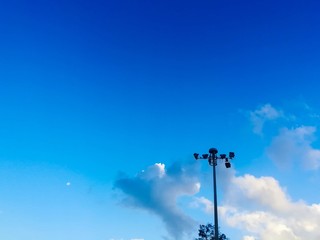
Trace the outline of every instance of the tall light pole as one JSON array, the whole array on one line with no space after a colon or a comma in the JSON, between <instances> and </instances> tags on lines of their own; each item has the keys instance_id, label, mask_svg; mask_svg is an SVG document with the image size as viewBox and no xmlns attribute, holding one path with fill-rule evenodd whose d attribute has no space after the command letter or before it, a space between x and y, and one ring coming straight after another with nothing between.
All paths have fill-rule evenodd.
<instances>
[{"instance_id":1,"label":"tall light pole","mask_svg":"<svg viewBox=\"0 0 320 240\"><path fill-rule=\"evenodd\" d=\"M209 165L213 167L213 181L214 209L214 219L215 235L215 239L213 240L219 240L218 219L217 201L217 197L216 180L216 170L217 160L224 160L226 168L230 168L231 164L229 160L233 159L235 156L234 152L229 152L228 158L226 154L220 154L219 158L217 155L218 151L216 148L210 148L209 150L209 154L202 154L200 157L198 153L194 153L194 156L196 160L203 159L207 159L209 164Z\"/></svg>"}]
</instances>

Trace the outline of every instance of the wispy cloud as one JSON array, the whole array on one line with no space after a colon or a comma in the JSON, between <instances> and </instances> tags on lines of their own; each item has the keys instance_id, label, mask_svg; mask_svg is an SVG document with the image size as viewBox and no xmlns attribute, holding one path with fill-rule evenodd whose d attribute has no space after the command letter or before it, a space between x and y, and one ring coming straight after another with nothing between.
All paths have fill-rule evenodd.
<instances>
[{"instance_id":1,"label":"wispy cloud","mask_svg":"<svg viewBox=\"0 0 320 240\"><path fill-rule=\"evenodd\" d=\"M263 128L266 121L274 120L284 116L283 112L282 111L275 108L270 104L266 104L262 106L253 111L250 112L249 115L250 120L253 126L253 132L260 135L262 134Z\"/></svg>"},{"instance_id":2,"label":"wispy cloud","mask_svg":"<svg viewBox=\"0 0 320 240\"><path fill-rule=\"evenodd\" d=\"M195 165L182 165L177 163L166 169L165 165L161 163L158 163L151 166L146 170L141 172L134 177L125 176L118 179L115 183L115 188L120 189L125 195L123 201L127 206L145 210L156 215L161 218L165 225L168 232L173 239L182 239L184 235L190 234L196 225L195 221L184 213L177 205L177 199L182 196L190 196L196 194L200 188L200 183L195 174Z\"/></svg>"},{"instance_id":3,"label":"wispy cloud","mask_svg":"<svg viewBox=\"0 0 320 240\"><path fill-rule=\"evenodd\" d=\"M320 150L313 148L311 144L315 141L316 127L310 126L300 126L302 127L292 128L293 129L283 128L281 129L279 135L273 138L271 145L267 149L267 153L268 157L274 161L278 166L282 167L290 167L290 165L294 163L298 163L307 169L319 169L320 165Z\"/></svg>"},{"instance_id":4,"label":"wispy cloud","mask_svg":"<svg viewBox=\"0 0 320 240\"><path fill-rule=\"evenodd\" d=\"M263 134L264 124L268 121L272 121L281 118L288 120L286 123L291 123L290 125L295 122L295 126L290 127L286 126L279 128L279 133L272 138L270 145L266 149L266 153L269 159L270 159L279 167L284 168L288 168L293 164L297 163L305 169L320 169L320 149L316 149L312 145L316 139L317 124L310 124L313 126L306 126L299 123L303 118L292 117L295 116L307 116L307 119L304 118L303 120L307 121L314 118L315 112L309 105L303 103L302 108L298 112L301 114L288 114L268 104L262 106L253 111L249 111L249 119L253 126L253 132L257 134ZM275 127L272 132L277 129Z\"/></svg>"}]
</instances>

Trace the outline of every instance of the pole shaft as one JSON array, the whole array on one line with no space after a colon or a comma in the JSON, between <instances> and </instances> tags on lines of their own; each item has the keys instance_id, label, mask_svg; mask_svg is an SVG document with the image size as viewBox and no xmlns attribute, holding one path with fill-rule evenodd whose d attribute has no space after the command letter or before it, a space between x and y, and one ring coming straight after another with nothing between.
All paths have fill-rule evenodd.
<instances>
[{"instance_id":1,"label":"pole shaft","mask_svg":"<svg viewBox=\"0 0 320 240\"><path fill-rule=\"evenodd\" d=\"M214 219L215 235L215 240L219 240L218 237L219 237L218 226L218 217L217 200L217 196L216 179L216 159L213 164L213 182L214 198Z\"/></svg>"}]
</instances>

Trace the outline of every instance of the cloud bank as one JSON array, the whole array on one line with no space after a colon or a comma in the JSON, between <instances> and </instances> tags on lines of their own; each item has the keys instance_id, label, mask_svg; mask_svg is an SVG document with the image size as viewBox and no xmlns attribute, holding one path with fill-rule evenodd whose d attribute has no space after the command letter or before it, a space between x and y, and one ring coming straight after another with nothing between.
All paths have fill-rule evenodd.
<instances>
[{"instance_id":1,"label":"cloud bank","mask_svg":"<svg viewBox=\"0 0 320 240\"><path fill-rule=\"evenodd\" d=\"M168 232L173 239L183 239L183 237L189 235L197 224L194 220L185 214L183 212L177 205L177 199L183 196L190 196L196 194L200 189L200 183L195 174L195 165L182 165L177 163L166 169L165 165L161 163L156 163L148 168L147 170L141 172L134 177L125 176L118 179L114 185L116 189L120 189L125 195L123 202L128 206L147 211L156 215L161 218L165 225Z\"/></svg>"},{"instance_id":2,"label":"cloud bank","mask_svg":"<svg viewBox=\"0 0 320 240\"><path fill-rule=\"evenodd\" d=\"M223 201L219 208L219 216L228 226L240 229L243 234L242 240L289 240L320 239L320 203L307 203L302 200L292 200L284 187L282 187L276 179L270 176L257 177L250 174L236 176L235 171L226 170L221 167L218 171L219 184L223 191ZM194 171L194 165L183 165L176 164L168 168L163 164L157 163L133 177L124 176L115 181L115 187L124 193L124 203L131 207L145 210L161 218L172 238L181 240L193 230L197 223L183 212L177 205L177 199L183 196L192 196L198 193L200 189L199 174ZM270 144L266 149L266 154L276 165L286 168L291 165L296 164L310 170L318 170L320 166L320 150L313 147L317 128L313 126L300 126L291 128L285 127L281 128L276 136L270 138ZM250 113L250 120L254 127L254 132L261 135L266 121L271 121L285 116L283 112L278 110L267 104ZM202 209L211 215L213 211L212 201L202 196L193 197L194 201L191 205Z\"/></svg>"},{"instance_id":3,"label":"cloud bank","mask_svg":"<svg viewBox=\"0 0 320 240\"><path fill-rule=\"evenodd\" d=\"M224 203L219 208L219 216L231 227L237 228L250 235L243 236L242 240L292 240L315 239L320 239L320 208L320 204L308 204L303 201L293 201L276 179L272 177L256 177L249 174L237 177L233 176L230 180L229 188L225 193ZM202 197L196 199L197 204L210 214L212 213L212 202Z\"/></svg>"}]
</instances>

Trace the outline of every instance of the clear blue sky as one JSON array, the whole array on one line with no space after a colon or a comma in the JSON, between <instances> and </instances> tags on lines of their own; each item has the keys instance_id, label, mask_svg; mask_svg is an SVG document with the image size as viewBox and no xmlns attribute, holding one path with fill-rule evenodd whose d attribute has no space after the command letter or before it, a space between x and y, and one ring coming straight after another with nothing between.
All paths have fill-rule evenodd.
<instances>
[{"instance_id":1,"label":"clear blue sky","mask_svg":"<svg viewBox=\"0 0 320 240\"><path fill-rule=\"evenodd\" d=\"M8 240L93 240L170 239L181 240L189 234L195 237L197 224L211 222L210 202L212 198L210 169L205 162L195 164L191 155L195 152L205 152L211 147L216 147L223 152L236 151L236 157L231 171L227 172L220 165L218 172L220 218L221 228L232 240L264 240L266 236L284 240L307 236L311 239L318 239L320 230L311 223L320 220L320 196L317 190L320 182L320 146L317 140L320 114L319 87L320 26L319 3L315 1L178 1L113 0L105 1L32 1L13 0L1 2L0 17L0 238ZM313 212L300 223L294 215L289 214L292 209ZM182 234L175 235L169 226L175 226ZM278 230L266 221L280 226Z\"/></svg>"}]
</instances>

